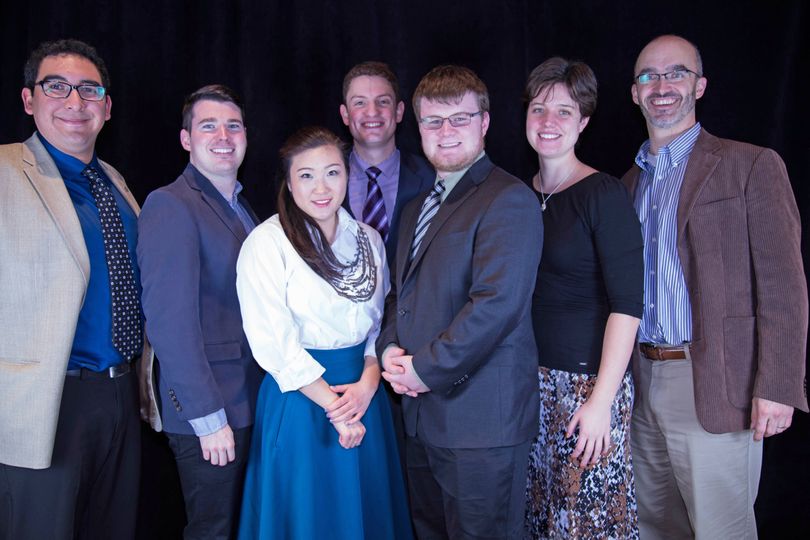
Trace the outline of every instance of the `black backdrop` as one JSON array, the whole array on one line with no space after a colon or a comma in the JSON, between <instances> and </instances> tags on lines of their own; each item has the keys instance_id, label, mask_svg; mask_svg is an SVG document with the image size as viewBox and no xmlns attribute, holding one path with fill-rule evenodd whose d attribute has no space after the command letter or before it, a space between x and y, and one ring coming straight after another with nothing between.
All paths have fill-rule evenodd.
<instances>
[{"instance_id":1,"label":"black backdrop","mask_svg":"<svg viewBox=\"0 0 810 540\"><path fill-rule=\"evenodd\" d=\"M205 83L222 82L236 88L246 99L249 147L240 178L261 218L273 213L278 148L285 137L302 124L323 124L348 138L338 114L343 74L358 61L377 59L390 63L400 78L404 95L409 96L423 74L439 63L461 63L474 69L488 85L492 101L488 151L495 162L524 179L536 169L536 159L525 140L521 94L526 75L534 66L555 53L589 62L600 82L599 108L580 141L579 157L598 168L619 176L628 168L646 130L629 92L634 60L641 47L655 35L674 31L700 45L709 88L698 106L698 118L711 133L775 148L785 159L806 230L810 209L807 121L810 84L806 61L810 43L810 8L804 1L672 2L665 3L608 1L448 0L217 1L0 0L0 143L20 141L32 134L33 123L23 112L20 99L23 63L31 49L42 40L75 37L96 45L111 71L112 118L99 137L98 154L122 172L141 203L150 191L175 179L188 159L178 140L182 97ZM810 417L797 412L792 430L767 441L757 513L762 538L810 538ZM182 512L171 462L159 438L147 433L140 537L173 537L182 523ZM397 141L408 149L419 150L418 135L409 102ZM806 232L803 239L806 268L809 249Z\"/></svg>"}]
</instances>

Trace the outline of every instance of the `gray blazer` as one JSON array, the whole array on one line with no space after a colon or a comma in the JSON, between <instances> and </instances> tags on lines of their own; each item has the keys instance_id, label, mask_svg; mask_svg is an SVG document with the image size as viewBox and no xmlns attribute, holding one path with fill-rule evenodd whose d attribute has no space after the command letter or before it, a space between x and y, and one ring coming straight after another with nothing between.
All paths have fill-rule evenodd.
<instances>
[{"instance_id":1,"label":"gray blazer","mask_svg":"<svg viewBox=\"0 0 810 540\"><path fill-rule=\"evenodd\" d=\"M800 219L784 163L773 150L715 137L702 130L690 155L681 190L677 213L678 251L692 308L693 332L691 350L697 416L703 428L713 434L749 429L752 398L756 396L808 411L804 385L808 308L807 289L800 248ZM641 171L635 165L622 179L634 195ZM638 351L634 355L634 365L638 362Z\"/></svg>"},{"instance_id":2,"label":"gray blazer","mask_svg":"<svg viewBox=\"0 0 810 540\"><path fill-rule=\"evenodd\" d=\"M520 444L536 436L538 419L537 354L533 333L530 307L542 246L542 217L537 198L527 186L483 157L470 168L440 206L412 263L407 261L420 209L427 192L417 197L403 210L392 292L387 300L383 329L377 344L379 354L389 343L397 343L413 356L414 368L431 391L416 398L404 397L402 401L406 432L432 445L450 448L487 448Z\"/></svg>"},{"instance_id":3,"label":"gray blazer","mask_svg":"<svg viewBox=\"0 0 810 540\"><path fill-rule=\"evenodd\" d=\"M41 470L50 466L63 386L77 322L89 278L89 258L79 220L63 180L53 160L35 134L23 143L0 146L0 329L0 463ZM108 164L101 162L104 171L136 213L139 207L120 174Z\"/></svg>"}]
</instances>

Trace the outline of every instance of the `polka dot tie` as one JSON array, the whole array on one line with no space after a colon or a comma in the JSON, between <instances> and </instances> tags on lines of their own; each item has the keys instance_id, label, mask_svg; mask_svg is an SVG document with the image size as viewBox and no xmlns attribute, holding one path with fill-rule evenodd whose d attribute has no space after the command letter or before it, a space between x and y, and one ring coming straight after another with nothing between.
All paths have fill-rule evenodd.
<instances>
[{"instance_id":1,"label":"polka dot tie","mask_svg":"<svg viewBox=\"0 0 810 540\"><path fill-rule=\"evenodd\" d=\"M129 360L142 348L142 328L139 302L131 259L119 209L110 186L104 182L97 171L91 167L87 167L81 172L90 181L90 188L98 209L104 243L105 255L108 270L112 304L113 343L125 361Z\"/></svg>"}]
</instances>

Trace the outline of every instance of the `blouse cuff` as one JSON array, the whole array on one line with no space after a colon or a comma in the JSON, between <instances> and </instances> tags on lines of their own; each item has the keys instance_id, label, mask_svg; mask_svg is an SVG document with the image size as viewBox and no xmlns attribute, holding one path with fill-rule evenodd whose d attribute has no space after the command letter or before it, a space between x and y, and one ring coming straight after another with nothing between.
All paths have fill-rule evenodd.
<instances>
[{"instance_id":1,"label":"blouse cuff","mask_svg":"<svg viewBox=\"0 0 810 540\"><path fill-rule=\"evenodd\" d=\"M303 348L298 354L285 365L281 371L277 372L271 372L278 385L281 392L285 392L297 390L315 381L325 373L325 368L315 360Z\"/></svg>"}]
</instances>

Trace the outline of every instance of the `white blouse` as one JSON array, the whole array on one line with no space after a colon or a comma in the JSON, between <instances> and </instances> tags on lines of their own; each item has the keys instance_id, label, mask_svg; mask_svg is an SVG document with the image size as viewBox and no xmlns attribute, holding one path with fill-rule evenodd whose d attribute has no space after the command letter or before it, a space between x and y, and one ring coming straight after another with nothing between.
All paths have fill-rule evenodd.
<instances>
[{"instance_id":1,"label":"white blouse","mask_svg":"<svg viewBox=\"0 0 810 540\"><path fill-rule=\"evenodd\" d=\"M378 232L367 225L355 221L344 208L339 208L336 238L330 248L343 265L355 260L358 227L362 227L368 237L377 271L375 291L368 301L355 302L338 294L330 284L314 272L298 254L284 233L277 214L255 228L244 242L237 263L237 288L244 328L254 356L260 366L272 375L282 392L296 390L317 380L326 370L305 349L335 349L353 346L365 341L365 355L376 357L375 341L379 335L385 297L390 288L384 245Z\"/></svg>"}]
</instances>

